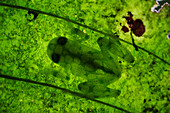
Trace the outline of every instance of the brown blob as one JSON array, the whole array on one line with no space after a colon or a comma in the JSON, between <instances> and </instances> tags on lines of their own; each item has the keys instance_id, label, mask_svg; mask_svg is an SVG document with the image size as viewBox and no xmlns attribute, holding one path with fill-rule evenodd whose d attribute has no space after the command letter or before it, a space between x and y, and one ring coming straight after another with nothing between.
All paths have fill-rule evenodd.
<instances>
[{"instance_id":1,"label":"brown blob","mask_svg":"<svg viewBox=\"0 0 170 113\"><path fill-rule=\"evenodd\" d=\"M128 12L129 16L124 16L123 19L124 17L127 21L127 25L128 23L129 28L131 28L131 29L135 35L139 37L143 35L145 31L145 27L141 19L132 20L134 19L132 18L133 16L131 12ZM123 28L122 29L124 32Z\"/></svg>"},{"instance_id":2,"label":"brown blob","mask_svg":"<svg viewBox=\"0 0 170 113\"><path fill-rule=\"evenodd\" d=\"M137 36L139 37L143 35L145 31L145 26L143 24L142 20L138 19L136 19L134 23L135 23L133 28L132 29L133 33Z\"/></svg>"},{"instance_id":3,"label":"brown blob","mask_svg":"<svg viewBox=\"0 0 170 113\"><path fill-rule=\"evenodd\" d=\"M123 33L129 32L129 30L126 26L122 26L122 29L121 30L125 32Z\"/></svg>"}]
</instances>

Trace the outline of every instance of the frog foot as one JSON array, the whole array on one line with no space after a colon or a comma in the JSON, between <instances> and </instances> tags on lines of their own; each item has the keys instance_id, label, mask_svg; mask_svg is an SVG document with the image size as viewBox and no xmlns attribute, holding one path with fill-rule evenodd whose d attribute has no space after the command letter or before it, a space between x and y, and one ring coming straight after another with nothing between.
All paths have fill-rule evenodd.
<instances>
[{"instance_id":1,"label":"frog foot","mask_svg":"<svg viewBox=\"0 0 170 113\"><path fill-rule=\"evenodd\" d=\"M120 90L112 89L108 88L106 85L100 84L93 84L93 82L83 82L85 83L81 83L78 85L78 89L84 94L92 98L97 98L112 97L117 97L119 96L121 92Z\"/></svg>"}]
</instances>

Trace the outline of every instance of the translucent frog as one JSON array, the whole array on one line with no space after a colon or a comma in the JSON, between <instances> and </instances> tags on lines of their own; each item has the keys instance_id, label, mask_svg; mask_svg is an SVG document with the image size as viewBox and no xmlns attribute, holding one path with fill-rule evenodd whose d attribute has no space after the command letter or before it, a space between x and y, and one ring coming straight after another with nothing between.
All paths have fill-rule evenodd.
<instances>
[{"instance_id":1,"label":"translucent frog","mask_svg":"<svg viewBox=\"0 0 170 113\"><path fill-rule=\"evenodd\" d=\"M73 75L82 77L86 79L88 81L78 84L78 89L84 94L85 94L90 97L96 98L111 97L118 97L120 94L120 90L112 89L107 87L107 86L115 81L117 81L121 76L121 69L118 62L118 56L122 58L131 63L134 62L134 58L128 50L124 47L121 44L118 40L110 38L109 39L103 38L102 37L98 38L97 42L101 50L98 50L79 43L79 41L73 40L71 40L65 37L59 37L52 39L49 44L47 49L47 53L49 57L53 62L58 64L65 68L67 70L71 70L71 71Z\"/></svg>"}]
</instances>

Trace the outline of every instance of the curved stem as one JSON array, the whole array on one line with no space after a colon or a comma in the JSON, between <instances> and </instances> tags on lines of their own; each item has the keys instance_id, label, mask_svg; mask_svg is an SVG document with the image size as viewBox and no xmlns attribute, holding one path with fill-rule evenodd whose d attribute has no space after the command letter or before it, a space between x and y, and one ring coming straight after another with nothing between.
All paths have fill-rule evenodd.
<instances>
[{"instance_id":1,"label":"curved stem","mask_svg":"<svg viewBox=\"0 0 170 113\"><path fill-rule=\"evenodd\" d=\"M133 35L131 30L130 33L132 40L133 45L136 51L138 51L138 48L134 41Z\"/></svg>"},{"instance_id":2,"label":"curved stem","mask_svg":"<svg viewBox=\"0 0 170 113\"><path fill-rule=\"evenodd\" d=\"M16 77L8 76L9 75L4 75L0 74L0 77L3 78L9 79L12 80L20 81L24 82L31 83L43 86L45 86L61 90L66 93L70 93L72 95L79 96L77 97L85 98L85 99L93 101L104 105L110 106L110 107L118 109L127 113L131 113L130 112L122 108L112 105L108 103L102 102L104 101L97 100L93 98L87 96L83 94L76 92L63 88L56 86L55 86L51 84L40 82L35 81L27 79L20 78Z\"/></svg>"}]
</instances>

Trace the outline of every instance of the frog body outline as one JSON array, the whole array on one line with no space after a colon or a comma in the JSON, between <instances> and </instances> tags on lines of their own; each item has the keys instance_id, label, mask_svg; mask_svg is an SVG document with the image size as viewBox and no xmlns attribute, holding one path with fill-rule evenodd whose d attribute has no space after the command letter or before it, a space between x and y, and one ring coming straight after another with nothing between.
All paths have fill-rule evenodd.
<instances>
[{"instance_id":1,"label":"frog body outline","mask_svg":"<svg viewBox=\"0 0 170 113\"><path fill-rule=\"evenodd\" d=\"M121 46L119 41L119 44L115 39L111 39L101 38L103 37L98 38L97 42L101 50L101 51L89 47L85 45L79 43L78 41L74 40L67 39L66 37L59 37L51 40L49 44L48 43L47 53L49 57L53 62L58 64L65 68L66 69L71 69L73 75L82 77L86 79L87 79L87 81L79 84L78 87L79 90L90 97L99 98L108 97L113 96L111 97L116 97L120 95L120 90L112 89L108 88L107 86L111 83L118 80L121 76L121 70L120 66L118 62L117 56L121 57L126 60L130 62L134 62L134 59L130 52ZM80 63L75 62L77 59ZM117 50L115 49L119 49L119 51Z\"/></svg>"}]
</instances>

